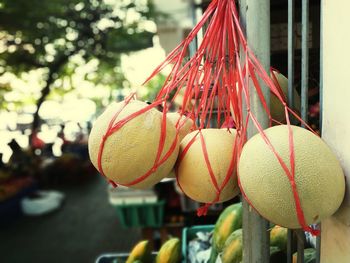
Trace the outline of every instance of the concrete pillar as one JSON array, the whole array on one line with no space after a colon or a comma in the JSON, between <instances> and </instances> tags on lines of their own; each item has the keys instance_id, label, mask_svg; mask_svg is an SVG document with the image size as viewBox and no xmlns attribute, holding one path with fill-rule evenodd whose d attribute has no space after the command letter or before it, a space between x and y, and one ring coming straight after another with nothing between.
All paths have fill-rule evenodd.
<instances>
[{"instance_id":1,"label":"concrete pillar","mask_svg":"<svg viewBox=\"0 0 350 263\"><path fill-rule=\"evenodd\" d=\"M333 150L341 162L342 166L347 177L347 192L343 204L338 212L332 217L322 221L321 251L321 263L346 263L350 262L350 197L349 193L350 185L350 83L349 79L350 75L350 17L349 13L350 9L350 0L322 0L321 7L322 35L321 39L322 43L322 49L321 58L323 61L321 69L321 73L323 77L323 86L322 105L323 111L322 137Z\"/></svg>"}]
</instances>

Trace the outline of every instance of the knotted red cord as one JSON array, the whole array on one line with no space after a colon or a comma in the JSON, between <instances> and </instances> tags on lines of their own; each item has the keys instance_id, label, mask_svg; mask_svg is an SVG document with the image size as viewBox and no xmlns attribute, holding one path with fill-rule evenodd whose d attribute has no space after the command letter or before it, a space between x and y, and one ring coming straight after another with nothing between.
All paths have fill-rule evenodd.
<instances>
[{"instance_id":1,"label":"knotted red cord","mask_svg":"<svg viewBox=\"0 0 350 263\"><path fill-rule=\"evenodd\" d=\"M104 135L101 140L99 148L97 160L98 164L98 169L101 175L105 176L102 165L102 158L104 147L106 142L109 137L120 129L131 120L152 109L159 105L164 104L164 110L162 114L161 133L160 131L159 145L157 151L156 157L153 165L146 173L140 176L134 180L128 183L124 183L124 184L110 180L108 181L113 187L117 187L119 185L128 186L132 186L137 184L148 178L151 174L155 172L157 168L165 162L170 156L176 148L178 137L178 133L176 136L171 145L169 149L164 155L161 160L161 156L163 152L166 136L166 116L167 108L166 103L162 103L166 100L162 99L158 100L147 106L116 122L115 122L119 115L125 108L129 104L131 100L135 98L135 94L131 94L130 96L125 99L122 107L115 113L110 121L107 129Z\"/></svg>"},{"instance_id":2,"label":"knotted red cord","mask_svg":"<svg viewBox=\"0 0 350 263\"><path fill-rule=\"evenodd\" d=\"M178 159L179 163L198 135L202 138L201 130L210 127L219 127L224 126L231 122L237 132L233 156L228 173L237 167L237 163L243 147L247 139L247 132L249 120L253 123L270 149L278 160L290 182L295 202L296 212L300 226L305 230L314 234L318 233L306 225L295 181L295 162L293 136L289 119L289 113L305 125L308 129L313 131L295 112L286 105L286 98L274 75L269 76L248 45L240 25L236 4L234 0L213 0L204 13L202 18L189 34L187 38L175 48L159 66L154 70L146 82L156 75L167 66L171 65L171 71L155 100L168 100L173 103L177 97L182 96L180 115L186 114L186 118L190 118L197 121L192 129L198 129L198 132L187 145ZM277 97L284 107L288 128L290 159L290 170L271 144L255 116L250 110L250 101L251 93L250 88L254 88L269 119L269 126L279 121L272 119L269 108L262 91L262 84L267 87L272 94ZM225 178L223 184L219 186L213 173L206 150L205 142L201 140L203 155L206 161L206 165L216 194L215 200L198 210L198 214L205 214L209 205L218 201L222 190L228 182L229 176ZM200 44L197 51L188 60L187 56L190 44L204 26L205 25L203 40ZM243 195L249 202L241 186L240 187ZM179 128L180 116L176 127L179 132ZM169 99L169 94L175 94Z\"/></svg>"}]
</instances>

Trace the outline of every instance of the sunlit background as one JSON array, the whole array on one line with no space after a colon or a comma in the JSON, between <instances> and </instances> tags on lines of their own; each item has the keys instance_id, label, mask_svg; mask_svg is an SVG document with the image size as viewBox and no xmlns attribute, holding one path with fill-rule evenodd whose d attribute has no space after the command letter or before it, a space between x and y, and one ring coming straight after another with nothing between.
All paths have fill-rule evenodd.
<instances>
[{"instance_id":1,"label":"sunlit background","mask_svg":"<svg viewBox=\"0 0 350 263\"><path fill-rule=\"evenodd\" d=\"M87 134L92 121L99 112L112 101L119 100L132 91L136 91L141 99L152 100L164 79L159 75L146 86L140 86L151 72L165 57L166 53L176 46L191 26L192 21L190 15L189 2L183 1L121 1L114 0L96 1L57 1L34 1L29 5L24 1L0 1L0 14L4 23L0 25L0 108L0 151L4 163L8 162L12 153L8 143L14 138L23 149L29 146L34 117L37 110L40 121L36 128L38 138L45 143L53 143L53 153L56 157L61 155L60 147L63 142L58 136L64 123L64 133L66 140L75 141L80 133ZM17 9L12 11L23 18L15 23L6 19L10 8ZM50 91L38 109L38 102L42 96L43 90L48 84ZM66 9L57 6L61 2L69 2ZM22 14L25 7L29 8L29 13ZM56 65L63 56L65 61L57 66ZM108 40L101 40L101 34L108 37ZM100 12L99 17L93 17L95 12ZM45 11L53 13L49 16L45 16ZM122 43L115 45L109 41ZM72 17L64 17L66 13ZM30 29L27 24L35 27ZM78 24L84 22L84 27ZM143 42L138 45L135 41Z\"/></svg>"}]
</instances>

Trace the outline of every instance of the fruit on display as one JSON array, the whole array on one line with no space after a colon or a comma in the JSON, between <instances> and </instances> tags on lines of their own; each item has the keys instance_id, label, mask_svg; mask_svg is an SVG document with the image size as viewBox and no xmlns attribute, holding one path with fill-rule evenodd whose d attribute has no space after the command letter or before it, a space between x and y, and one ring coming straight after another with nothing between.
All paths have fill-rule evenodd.
<instances>
[{"instance_id":1,"label":"fruit on display","mask_svg":"<svg viewBox=\"0 0 350 263\"><path fill-rule=\"evenodd\" d=\"M239 229L235 231L231 233L231 234L227 239L224 246L221 254L220 255L221 262L226 263L238 263L242 262L243 254L243 234L242 229ZM270 263L277 263L285 262L286 256L286 252L278 247L279 246L273 246L271 242L270 243Z\"/></svg>"},{"instance_id":2,"label":"fruit on display","mask_svg":"<svg viewBox=\"0 0 350 263\"><path fill-rule=\"evenodd\" d=\"M212 244L212 248L209 262L215 262L218 254L222 252L226 241L230 234L236 230L242 228L242 203L239 203L228 206L221 213L216 223L213 231Z\"/></svg>"},{"instance_id":3,"label":"fruit on display","mask_svg":"<svg viewBox=\"0 0 350 263\"><path fill-rule=\"evenodd\" d=\"M283 105L279 99L274 95L271 95L270 100L270 109L271 117L276 120L282 122L285 120L285 110ZM282 74L276 71L272 71L271 75L274 78L272 75L273 73L276 79L284 94L285 98L288 98L288 79ZM294 107L299 113L301 108L300 101L300 97L296 89L294 88L293 96L294 98Z\"/></svg>"},{"instance_id":4,"label":"fruit on display","mask_svg":"<svg viewBox=\"0 0 350 263\"><path fill-rule=\"evenodd\" d=\"M188 118L185 117L187 116L182 116L180 120L180 114L176 112L170 112L168 113L167 114L167 118L176 126L174 127L178 127L178 138L180 143L184 137L189 133L194 123L192 119ZM173 169L167 177L171 178L175 178L176 176L175 170Z\"/></svg>"},{"instance_id":5,"label":"fruit on display","mask_svg":"<svg viewBox=\"0 0 350 263\"><path fill-rule=\"evenodd\" d=\"M313 248L306 248L304 251L304 263L316 263L316 250ZM294 253L293 256L293 263L297 263L297 253Z\"/></svg>"},{"instance_id":6,"label":"fruit on display","mask_svg":"<svg viewBox=\"0 0 350 263\"><path fill-rule=\"evenodd\" d=\"M307 225L313 224L333 214L339 207L343 199L345 191L345 179L342 169L338 160L323 140L308 130L295 126L291 126L293 136L295 157L295 182L305 219ZM259 133L251 138L244 146L240 157L238 169L240 178L241 188L252 205L261 215L270 221L281 226L294 229L301 227L297 216L295 202L290 181L280 163L272 151ZM289 129L287 125L280 125L269 128L264 131L276 151L288 168L290 167Z\"/></svg>"},{"instance_id":7,"label":"fruit on display","mask_svg":"<svg viewBox=\"0 0 350 263\"><path fill-rule=\"evenodd\" d=\"M151 251L151 249L150 244L148 240L143 240L136 244L131 251L125 263L134 263L135 261L139 261L143 263L145 263L152 262Z\"/></svg>"},{"instance_id":8,"label":"fruit on display","mask_svg":"<svg viewBox=\"0 0 350 263\"><path fill-rule=\"evenodd\" d=\"M181 243L179 239L177 238L171 238L162 245L156 257L155 263L177 263L181 261Z\"/></svg>"},{"instance_id":9,"label":"fruit on display","mask_svg":"<svg viewBox=\"0 0 350 263\"><path fill-rule=\"evenodd\" d=\"M149 104L136 100L131 100L127 103L124 101L117 103L112 103L97 119L93 125L89 138L89 152L90 158L93 164L100 172L98 159L99 153L102 149L101 160L101 165L104 175L110 180L117 184L126 185L132 188L144 189L152 186L168 175L173 168L178 155L178 140L176 140L176 130L173 124L170 120L166 119L166 126L164 146L158 160L166 159L153 170L160 144L161 133L163 118L163 114L154 108L152 108L137 116L133 115L140 111L144 110ZM108 136L102 148L101 144L103 139L108 129L111 122L115 118L113 125L126 118L131 118L127 122ZM136 183L131 183L148 173L151 175ZM168 152L170 153L168 157L164 158Z\"/></svg>"},{"instance_id":10,"label":"fruit on display","mask_svg":"<svg viewBox=\"0 0 350 263\"><path fill-rule=\"evenodd\" d=\"M194 131L188 134L180 143L180 151L177 166L177 175L179 185L185 194L192 199L199 202L208 203L215 201L218 202L224 202L234 197L238 194L239 190L236 173L235 165L230 166L234 159L234 148L236 131L233 129L201 129L202 138L198 131ZM216 200L217 196L217 190L213 182L212 177L214 177L221 192L218 200ZM206 150L211 169L209 169L205 158L204 147ZM222 188L224 181L228 178L226 186Z\"/></svg>"},{"instance_id":11,"label":"fruit on display","mask_svg":"<svg viewBox=\"0 0 350 263\"><path fill-rule=\"evenodd\" d=\"M288 229L277 225L276 225L271 229L270 234L270 246L277 247L281 250L286 250L287 248L287 235Z\"/></svg>"},{"instance_id":12,"label":"fruit on display","mask_svg":"<svg viewBox=\"0 0 350 263\"><path fill-rule=\"evenodd\" d=\"M243 247L243 242L242 229L238 229L232 233L231 234L227 239L223 248L222 254L220 255L222 263L239 263L242 261Z\"/></svg>"},{"instance_id":13,"label":"fruit on display","mask_svg":"<svg viewBox=\"0 0 350 263\"><path fill-rule=\"evenodd\" d=\"M186 116L182 116L179 113L175 112L169 112L171 113L167 113L167 117L173 124L179 128L179 141L181 142L184 137L189 133L190 133L191 129L194 124L193 120L189 118L186 118ZM180 117L180 115L181 116L181 120Z\"/></svg>"}]
</instances>

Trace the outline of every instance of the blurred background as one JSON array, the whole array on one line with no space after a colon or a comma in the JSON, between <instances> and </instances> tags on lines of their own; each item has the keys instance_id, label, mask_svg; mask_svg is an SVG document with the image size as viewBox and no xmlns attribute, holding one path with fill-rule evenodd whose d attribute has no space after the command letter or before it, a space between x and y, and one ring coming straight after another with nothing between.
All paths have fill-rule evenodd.
<instances>
[{"instance_id":1,"label":"blurred background","mask_svg":"<svg viewBox=\"0 0 350 263\"><path fill-rule=\"evenodd\" d=\"M93 121L107 105L135 91L141 100L152 101L165 79L167 69L142 87L143 82L172 49L184 39L210 1L168 0L0 0L0 262L94 262L99 255L107 253L128 252L140 238L150 238L155 250L168 235L180 236L182 228L187 225L213 223L225 204L212 207L205 219L196 217L197 204L186 198L175 189L173 180L167 181L148 191L131 193L124 189L111 189L90 163L87 150L87 140ZM271 65L287 75L287 1L271 1ZM320 1L313 1L311 5L310 52L310 85L309 102L311 106L309 114L313 128L318 129L318 107L319 51L319 17ZM300 45L296 50L296 60L300 60ZM300 7L296 15L300 18ZM297 67L296 79L300 71ZM300 38L300 25L297 34Z\"/></svg>"},{"instance_id":2,"label":"blurred background","mask_svg":"<svg viewBox=\"0 0 350 263\"><path fill-rule=\"evenodd\" d=\"M94 120L109 103L119 101L135 90L139 98L146 101L152 100L164 81L164 75L160 74L145 85L141 85L151 72L186 35L191 28L193 19L190 1L142 0L32 0L0 0L0 262L93 262L101 254L111 252L128 252L139 239L145 236L155 240L154 247L160 246L156 241L168 235L167 229L179 232L184 222L179 195L175 192L172 181L151 191L131 194L127 191L112 191L90 163L87 150L88 135ZM144 211L147 221L140 221L140 210L130 219L125 218L130 209L129 203L136 203L147 196L151 205ZM167 211L176 211L164 216L165 202ZM174 227L163 228L166 223ZM163 199L164 191L169 192Z\"/></svg>"}]
</instances>

